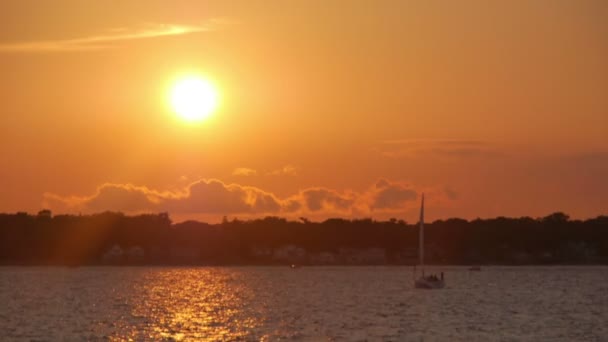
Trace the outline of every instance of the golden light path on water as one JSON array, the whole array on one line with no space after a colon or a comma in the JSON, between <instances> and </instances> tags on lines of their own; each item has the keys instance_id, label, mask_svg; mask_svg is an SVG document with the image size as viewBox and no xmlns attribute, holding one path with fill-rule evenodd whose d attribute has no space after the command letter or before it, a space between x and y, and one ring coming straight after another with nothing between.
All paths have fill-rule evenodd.
<instances>
[{"instance_id":1,"label":"golden light path on water","mask_svg":"<svg viewBox=\"0 0 608 342\"><path fill-rule=\"evenodd\" d=\"M173 340L232 340L245 338L260 325L264 314L259 308L252 307L246 304L254 301L255 295L239 273L223 269L166 269L146 274L133 288L134 294L129 304L132 308L131 314L137 324L129 327L129 321L125 321L126 326L116 332L115 339L130 339L139 340L143 338Z\"/></svg>"}]
</instances>

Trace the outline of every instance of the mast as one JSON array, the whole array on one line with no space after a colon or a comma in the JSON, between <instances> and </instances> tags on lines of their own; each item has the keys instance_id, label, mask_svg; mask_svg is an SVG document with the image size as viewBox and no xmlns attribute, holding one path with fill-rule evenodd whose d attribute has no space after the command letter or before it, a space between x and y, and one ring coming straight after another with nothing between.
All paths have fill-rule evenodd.
<instances>
[{"instance_id":1,"label":"mast","mask_svg":"<svg viewBox=\"0 0 608 342\"><path fill-rule=\"evenodd\" d=\"M422 197L421 204L419 230L419 262L422 268L422 272L424 276L424 194L423 192Z\"/></svg>"}]
</instances>

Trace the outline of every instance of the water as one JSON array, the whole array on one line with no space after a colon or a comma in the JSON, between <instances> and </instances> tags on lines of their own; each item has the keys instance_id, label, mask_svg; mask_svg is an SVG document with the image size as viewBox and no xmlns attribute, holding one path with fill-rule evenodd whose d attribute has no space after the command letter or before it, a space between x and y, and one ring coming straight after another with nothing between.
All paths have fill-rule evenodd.
<instances>
[{"instance_id":1,"label":"water","mask_svg":"<svg viewBox=\"0 0 608 342\"><path fill-rule=\"evenodd\" d=\"M137 267L41 268L1 267L0 272L0 339L9 341L106 340L222 340L384 341L608 341L608 267L484 267L482 272L470 272L464 267L445 267L447 286L444 290L417 290L413 288L413 271L406 267L305 267L297 269L278 267L172 268Z\"/></svg>"}]
</instances>

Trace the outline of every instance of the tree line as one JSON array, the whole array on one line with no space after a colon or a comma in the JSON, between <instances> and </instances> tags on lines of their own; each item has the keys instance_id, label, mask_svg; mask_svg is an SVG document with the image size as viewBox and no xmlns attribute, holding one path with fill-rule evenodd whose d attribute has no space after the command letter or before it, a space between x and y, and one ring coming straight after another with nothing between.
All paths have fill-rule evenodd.
<instances>
[{"instance_id":1,"label":"tree line","mask_svg":"<svg viewBox=\"0 0 608 342\"><path fill-rule=\"evenodd\" d=\"M295 246L310 255L323 254L337 256L372 249L384 252L386 264L416 264L418 241L418 225L395 219L380 221L369 219L350 219L332 218L318 223L302 218L296 221L277 217L268 217L249 220L225 219L220 223L214 224L192 221L173 223L167 213L128 216L122 213L108 212L89 215L53 215L50 211L44 210L34 215L24 213L0 214L0 265L96 265L111 262L104 258L113 247L118 246L126 251L130 248L137 248L144 253L132 259L123 258L121 262L159 265L182 264L217 265L242 264L277 264L286 261L277 257L275 251L285 246ZM425 258L427 263L448 264L608 264L608 215L585 220L571 220L565 213L555 213L541 218L511 218L503 217L469 220L453 218L425 224ZM297 262L314 263L312 259L300 256ZM336 258L333 263L344 263L343 259Z\"/></svg>"}]
</instances>

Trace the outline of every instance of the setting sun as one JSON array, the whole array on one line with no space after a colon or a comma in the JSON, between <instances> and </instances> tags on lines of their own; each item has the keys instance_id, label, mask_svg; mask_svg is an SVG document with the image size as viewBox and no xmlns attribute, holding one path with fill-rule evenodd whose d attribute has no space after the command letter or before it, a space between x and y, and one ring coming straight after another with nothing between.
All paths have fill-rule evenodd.
<instances>
[{"instance_id":1,"label":"setting sun","mask_svg":"<svg viewBox=\"0 0 608 342\"><path fill-rule=\"evenodd\" d=\"M206 80L196 77L189 77L178 81L171 89L170 102L173 109L180 117L188 121L199 121L205 119L211 115L217 106L217 102L218 95L216 90L212 84Z\"/></svg>"},{"instance_id":2,"label":"setting sun","mask_svg":"<svg viewBox=\"0 0 608 342\"><path fill-rule=\"evenodd\" d=\"M217 341L331 340L542 341L608 341L608 0L444 0L252 1L190 0L0 0L0 341L166 340Z\"/></svg>"}]
</instances>

